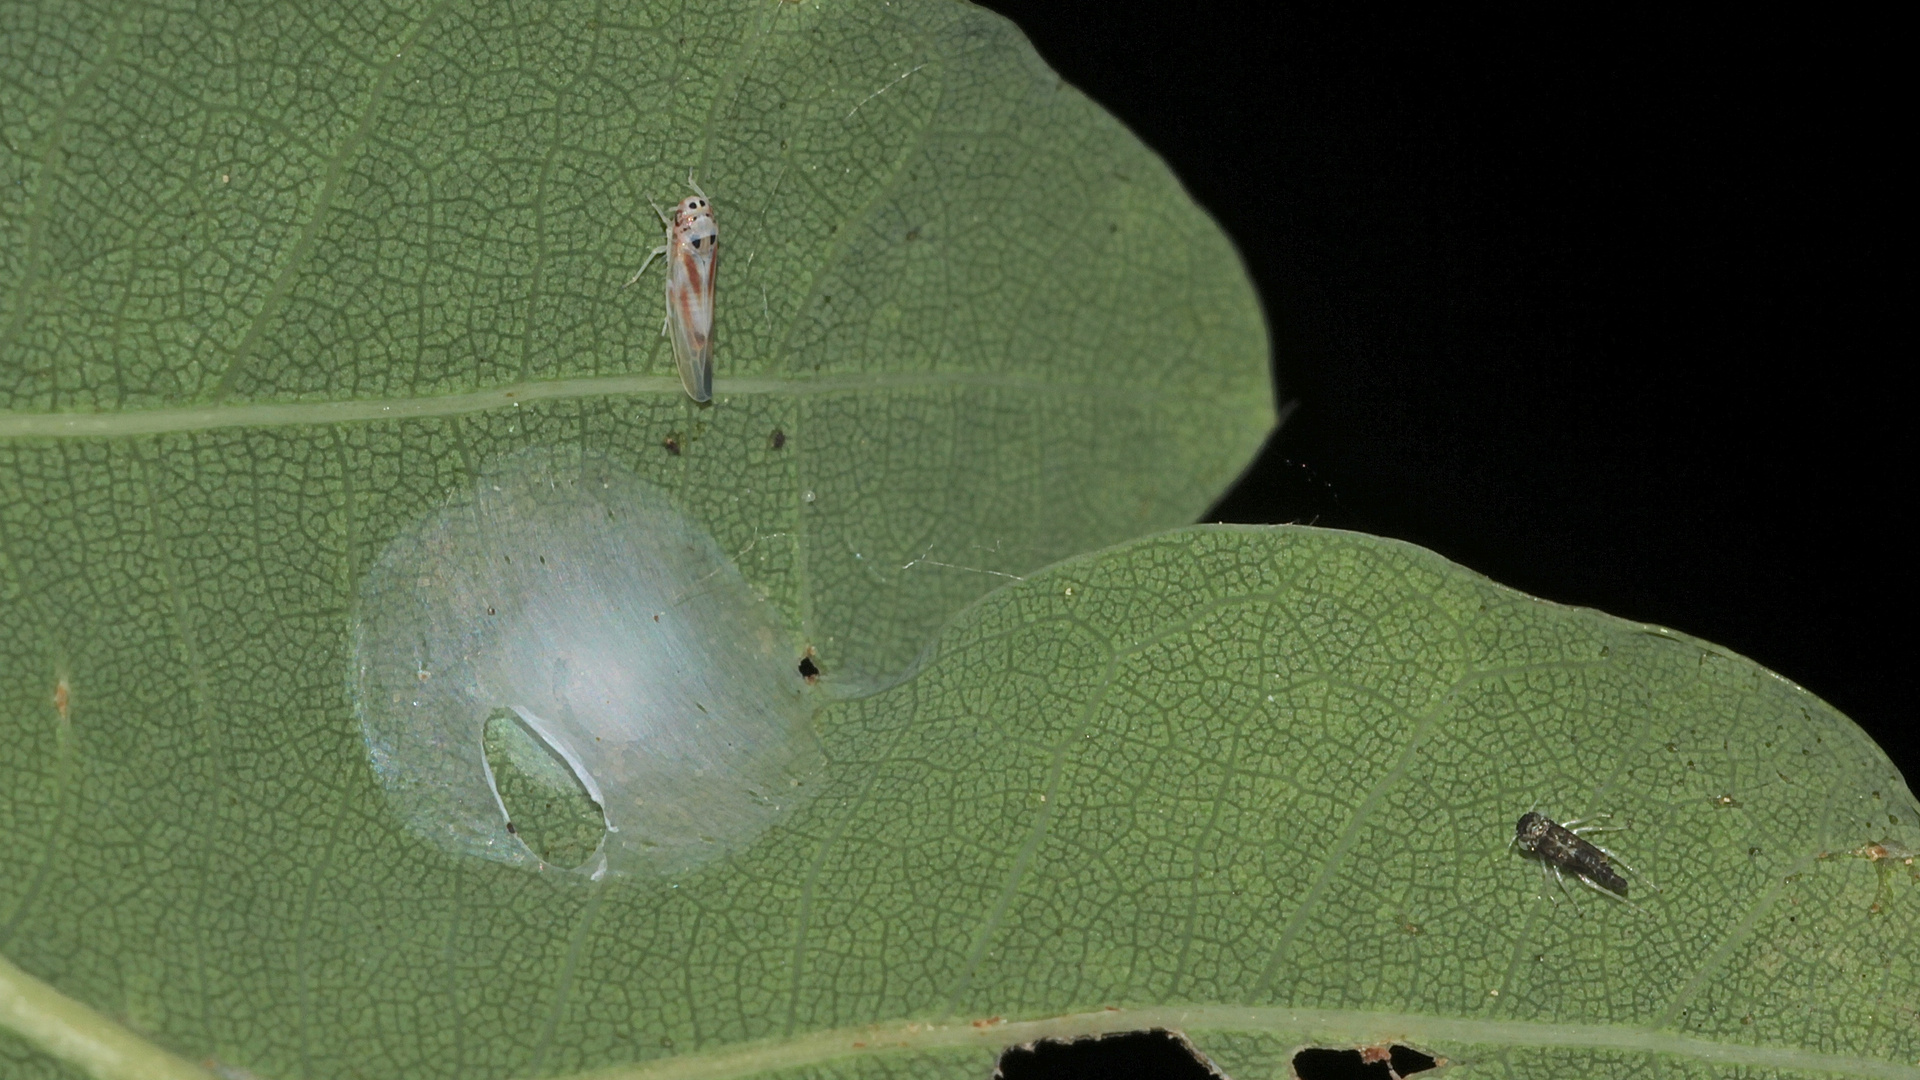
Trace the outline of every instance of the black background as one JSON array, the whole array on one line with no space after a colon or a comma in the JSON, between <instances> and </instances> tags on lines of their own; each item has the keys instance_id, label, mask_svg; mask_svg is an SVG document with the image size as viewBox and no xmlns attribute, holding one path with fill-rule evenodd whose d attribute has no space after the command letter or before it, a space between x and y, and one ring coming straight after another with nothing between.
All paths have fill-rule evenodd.
<instances>
[{"instance_id":1,"label":"black background","mask_svg":"<svg viewBox=\"0 0 1920 1080\"><path fill-rule=\"evenodd\" d=\"M1911 366L1911 344L1891 333L1911 291L1889 208L1906 121L1893 115L1895 67L1874 27L1599 12L1314 10L1241 0L1187 7L1092 0L993 0L1055 68L1153 146L1238 245L1267 307L1281 397L1298 407L1249 473L1207 520L1318 523L1411 540L1524 592L1682 630L1735 650L1805 686L1862 724L1912 780L1920 775L1905 690L1908 545L1894 542L1908 494L1909 401L1890 368Z\"/></svg>"}]
</instances>

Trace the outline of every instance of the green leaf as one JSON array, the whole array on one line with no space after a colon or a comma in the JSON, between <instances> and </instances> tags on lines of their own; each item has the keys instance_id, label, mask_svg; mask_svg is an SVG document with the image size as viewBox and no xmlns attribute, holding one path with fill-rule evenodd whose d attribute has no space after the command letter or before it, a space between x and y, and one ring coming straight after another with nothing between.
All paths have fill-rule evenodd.
<instances>
[{"instance_id":1,"label":"green leaf","mask_svg":"<svg viewBox=\"0 0 1920 1080\"><path fill-rule=\"evenodd\" d=\"M1170 534L1064 564L982 601L940 639L937 658L907 685L834 711L822 724L841 779L822 804L849 807L794 827L817 841L795 978L801 1028L842 1026L858 979L846 957L861 957L892 975L864 1010L873 1015L1028 1018L1151 1005L1093 1029L1178 1026L1233 1077L1280 1075L1297 1046L1416 1041L1475 1076L1702 1075L1920 1075L1920 873L1920 806L1888 760L1855 725L1794 685L1724 650L1668 631L1529 599L1406 544L1322 530L1217 528ZM1611 847L1660 886L1633 891L1638 909L1592 893L1563 896L1509 846L1517 817L1535 807L1563 818L1612 814ZM939 883L874 895L866 880Z\"/></svg>"},{"instance_id":2,"label":"green leaf","mask_svg":"<svg viewBox=\"0 0 1920 1080\"><path fill-rule=\"evenodd\" d=\"M9 7L0 92L0 435L18 447L0 465L0 490L43 507L7 520L22 587L77 572L98 595L118 581L61 565L51 539L125 539L151 518L181 563L168 589L228 620L200 576L248 574L305 610L340 605L340 584L417 508L515 447L560 444L602 449L677 494L842 680L884 681L904 668L949 614L996 584L1065 556L1194 519L1242 467L1274 422L1264 324L1234 250L1148 149L1043 66L1010 24L975 8L949 3L714 3L691 5L329 5L325 12L145 9L100 16L47 4ZM690 169L714 199L726 251L718 287L715 408L686 402L664 337L659 272L621 288L662 233L650 204L679 198ZM186 553L200 493L222 486L262 553L202 564ZM120 488L110 525L78 523L97 484ZM35 633L39 653L77 649L76 628ZM57 594L38 600L52 619L73 601Z\"/></svg>"},{"instance_id":3,"label":"green leaf","mask_svg":"<svg viewBox=\"0 0 1920 1080\"><path fill-rule=\"evenodd\" d=\"M255 1023L221 1052L264 1074L507 1075L609 1068L608 1076L982 1076L1005 1043L1151 1026L1179 1028L1232 1077L1281 1076L1298 1046L1411 1042L1452 1062L1455 1075L1915 1076L1920 992L1920 880L1902 856L1920 845L1920 803L1858 728L1797 687L1728 652L1675 633L1527 598L1406 544L1316 529L1217 527L1176 532L1068 562L988 596L949 626L928 664L892 690L824 710L825 791L737 859L667 881L543 879L395 837L361 779L331 837L332 859L280 852L309 875L304 933L289 939L269 914L256 933L308 959L306 998L275 995L276 972L258 963L198 972L249 989ZM1610 847L1640 870L1632 907L1593 893L1562 895L1508 845L1516 816L1535 805L1558 816L1613 814ZM272 909L276 890L263 881L219 910ZM204 1048L198 1018L174 1017L172 1038Z\"/></svg>"},{"instance_id":4,"label":"green leaf","mask_svg":"<svg viewBox=\"0 0 1920 1080\"><path fill-rule=\"evenodd\" d=\"M195 1061L258 1076L982 1075L1005 1043L1152 1025L1180 1027L1237 1078L1279 1074L1296 1044L1416 1040L1464 1072L1915 1075L1916 888L1898 853L1915 847L1913 797L1855 728L1793 686L1704 644L1520 598L1407 546L1308 530L1199 530L1035 569L1196 515L1241 465L1273 421L1259 311L1231 248L1148 151L1044 68L1007 24L974 8L934 1L831 4L132 10L7 6L0 49L0 819L0 1068L32 1075L205 1075ZM583 451L644 476L718 539L842 695L816 716L825 765L809 802L734 856L673 877L535 873L449 852L401 823L376 782L349 689L358 586L390 540L526 447ZM685 401L659 325L658 279L620 288L660 233L646 199L669 200L690 167L716 202L724 238L714 407ZM1600 898L1542 900L1538 869L1504 848L1515 816L1536 802L1556 814L1611 812L1630 827L1613 846L1663 887L1636 912ZM553 851L582 847L562 798Z\"/></svg>"},{"instance_id":5,"label":"green leaf","mask_svg":"<svg viewBox=\"0 0 1920 1080\"><path fill-rule=\"evenodd\" d=\"M780 610L793 637L843 689L894 679L950 615L993 586L1064 556L1194 518L1238 471L1274 421L1261 314L1233 249L1148 150L1044 67L1007 23L968 6L943 3L327 5L319 9L0 6L0 748L0 946L24 985L63 991L167 1045L279 1074L352 1072L379 1030L392 1066L462 1075L563 1057L548 1031L482 1033L478 1014L528 1007L544 963L466 980L464 932L446 933L471 869L429 859L378 798L347 690L355 588L387 541L496 462L526 447L563 446L615 460L673 494ZM727 251L719 281L716 405L688 404L661 336L659 278L621 288L661 232L648 200L671 201L691 170L715 200ZM513 920L571 942L566 902L551 911L517 878ZM401 964L407 989L366 1013L362 973ZM365 957L341 921L413 945Z\"/></svg>"}]
</instances>

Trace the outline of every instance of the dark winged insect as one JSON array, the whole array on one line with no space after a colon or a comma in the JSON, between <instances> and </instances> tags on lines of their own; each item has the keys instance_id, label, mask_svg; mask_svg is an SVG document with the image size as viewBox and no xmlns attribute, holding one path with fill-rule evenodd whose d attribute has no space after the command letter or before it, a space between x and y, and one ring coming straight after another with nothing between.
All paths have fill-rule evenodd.
<instances>
[{"instance_id":1,"label":"dark winged insect","mask_svg":"<svg viewBox=\"0 0 1920 1080\"><path fill-rule=\"evenodd\" d=\"M1570 875L1592 889L1638 910L1645 911L1628 899L1629 883L1620 873L1619 868L1634 872L1612 852L1585 839L1583 834L1611 830L1615 827L1592 824L1579 819L1557 824L1544 815L1530 811L1518 820L1511 845L1540 860L1544 870L1550 869L1564 891L1566 875Z\"/></svg>"}]
</instances>

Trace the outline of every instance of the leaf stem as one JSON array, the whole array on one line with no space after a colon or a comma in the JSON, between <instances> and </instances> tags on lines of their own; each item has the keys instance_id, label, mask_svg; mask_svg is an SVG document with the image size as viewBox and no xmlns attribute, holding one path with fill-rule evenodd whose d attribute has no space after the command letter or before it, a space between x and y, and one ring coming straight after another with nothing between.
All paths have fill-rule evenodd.
<instances>
[{"instance_id":1,"label":"leaf stem","mask_svg":"<svg viewBox=\"0 0 1920 1080\"><path fill-rule=\"evenodd\" d=\"M101 1080L216 1080L213 1072L170 1052L66 995L0 957L0 1028L20 1035L26 1042L54 1058L77 1067Z\"/></svg>"}]
</instances>

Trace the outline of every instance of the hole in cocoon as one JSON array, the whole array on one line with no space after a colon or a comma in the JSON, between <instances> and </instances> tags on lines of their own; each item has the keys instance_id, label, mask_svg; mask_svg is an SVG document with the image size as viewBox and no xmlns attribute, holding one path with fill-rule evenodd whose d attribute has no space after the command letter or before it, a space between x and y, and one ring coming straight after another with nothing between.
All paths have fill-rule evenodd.
<instances>
[{"instance_id":1,"label":"hole in cocoon","mask_svg":"<svg viewBox=\"0 0 1920 1080\"><path fill-rule=\"evenodd\" d=\"M483 734L484 762L509 830L540 859L556 867L570 869L585 866L598 848L606 832L604 808L574 764L539 733L540 722L524 720L513 708L496 709L488 718Z\"/></svg>"}]
</instances>

